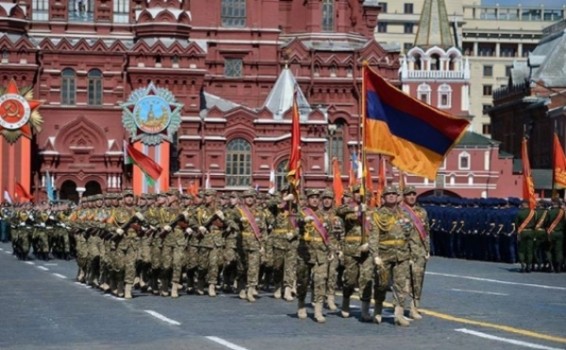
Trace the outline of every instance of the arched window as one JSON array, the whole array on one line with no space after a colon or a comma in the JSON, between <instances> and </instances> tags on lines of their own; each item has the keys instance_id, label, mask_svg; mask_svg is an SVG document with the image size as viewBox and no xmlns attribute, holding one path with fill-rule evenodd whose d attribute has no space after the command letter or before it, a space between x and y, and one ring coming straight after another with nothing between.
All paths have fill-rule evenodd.
<instances>
[{"instance_id":1,"label":"arched window","mask_svg":"<svg viewBox=\"0 0 566 350\"><path fill-rule=\"evenodd\" d=\"M97 69L93 69L88 72L88 105L102 105L103 87L102 72Z\"/></svg>"},{"instance_id":2,"label":"arched window","mask_svg":"<svg viewBox=\"0 0 566 350\"><path fill-rule=\"evenodd\" d=\"M440 56L437 54L432 54L430 57L430 70L432 70L436 71L441 70L441 65Z\"/></svg>"},{"instance_id":3,"label":"arched window","mask_svg":"<svg viewBox=\"0 0 566 350\"><path fill-rule=\"evenodd\" d=\"M451 98L452 90L449 84L443 84L439 86L438 91L438 108L445 108L443 109L451 108Z\"/></svg>"},{"instance_id":4,"label":"arched window","mask_svg":"<svg viewBox=\"0 0 566 350\"><path fill-rule=\"evenodd\" d=\"M229 142L227 146L226 163L226 185L229 187L246 187L251 185L251 144L244 139L238 138Z\"/></svg>"},{"instance_id":5,"label":"arched window","mask_svg":"<svg viewBox=\"0 0 566 350\"><path fill-rule=\"evenodd\" d=\"M322 31L325 32L330 32L334 31L334 0L323 0L322 7Z\"/></svg>"},{"instance_id":6,"label":"arched window","mask_svg":"<svg viewBox=\"0 0 566 350\"><path fill-rule=\"evenodd\" d=\"M61 105L76 105L76 75L73 69L67 68L62 71L61 76L62 81L61 82Z\"/></svg>"},{"instance_id":7,"label":"arched window","mask_svg":"<svg viewBox=\"0 0 566 350\"><path fill-rule=\"evenodd\" d=\"M426 84L427 83L423 83L418 86L417 91L418 98L423 102L429 104L431 103L431 93L432 89L431 89L430 85Z\"/></svg>"},{"instance_id":8,"label":"arched window","mask_svg":"<svg viewBox=\"0 0 566 350\"><path fill-rule=\"evenodd\" d=\"M344 160L344 124L342 121L338 121L334 124L329 124L328 129L328 141L327 145L328 149L327 153L329 158L328 159L328 173L332 175L332 163L334 158L338 160L342 172Z\"/></svg>"},{"instance_id":9,"label":"arched window","mask_svg":"<svg viewBox=\"0 0 566 350\"><path fill-rule=\"evenodd\" d=\"M276 168L275 179L276 180L275 185L277 190L279 191L288 184L287 178L288 168L288 159L287 159L278 163L278 164Z\"/></svg>"},{"instance_id":10,"label":"arched window","mask_svg":"<svg viewBox=\"0 0 566 350\"><path fill-rule=\"evenodd\" d=\"M245 27L246 23L246 0L222 0L221 18L223 27Z\"/></svg>"}]
</instances>

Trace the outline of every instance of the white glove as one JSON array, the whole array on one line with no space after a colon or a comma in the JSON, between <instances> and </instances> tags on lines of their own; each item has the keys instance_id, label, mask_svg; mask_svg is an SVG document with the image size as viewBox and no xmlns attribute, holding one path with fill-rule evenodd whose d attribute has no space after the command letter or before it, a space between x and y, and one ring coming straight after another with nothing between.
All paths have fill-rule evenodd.
<instances>
[{"instance_id":1,"label":"white glove","mask_svg":"<svg viewBox=\"0 0 566 350\"><path fill-rule=\"evenodd\" d=\"M337 253L339 260L342 260L344 256L343 252L341 250L337 252Z\"/></svg>"},{"instance_id":2,"label":"white glove","mask_svg":"<svg viewBox=\"0 0 566 350\"><path fill-rule=\"evenodd\" d=\"M368 243L364 243L364 244L360 246L360 251L365 253L366 252L370 251L369 250L369 245Z\"/></svg>"},{"instance_id":3,"label":"white glove","mask_svg":"<svg viewBox=\"0 0 566 350\"><path fill-rule=\"evenodd\" d=\"M185 232L186 233L189 235L192 235L194 232L190 227L186 229Z\"/></svg>"},{"instance_id":4,"label":"white glove","mask_svg":"<svg viewBox=\"0 0 566 350\"><path fill-rule=\"evenodd\" d=\"M185 220L185 221L189 221L190 215L189 211L184 211L182 214Z\"/></svg>"},{"instance_id":5,"label":"white glove","mask_svg":"<svg viewBox=\"0 0 566 350\"><path fill-rule=\"evenodd\" d=\"M248 221L246 217L242 216L241 218L240 216L240 221L243 222L247 222Z\"/></svg>"},{"instance_id":6,"label":"white glove","mask_svg":"<svg viewBox=\"0 0 566 350\"><path fill-rule=\"evenodd\" d=\"M377 266L382 266L383 264L383 262L381 258L379 257L375 257L374 260L374 264Z\"/></svg>"},{"instance_id":7,"label":"white glove","mask_svg":"<svg viewBox=\"0 0 566 350\"><path fill-rule=\"evenodd\" d=\"M364 203L362 203L361 206L361 210L362 212L366 212L367 210L367 205Z\"/></svg>"},{"instance_id":8,"label":"white glove","mask_svg":"<svg viewBox=\"0 0 566 350\"><path fill-rule=\"evenodd\" d=\"M124 234L124 230L121 228L117 228L116 231L117 234L121 236Z\"/></svg>"},{"instance_id":9,"label":"white glove","mask_svg":"<svg viewBox=\"0 0 566 350\"><path fill-rule=\"evenodd\" d=\"M225 217L223 212L221 211L223 210L217 210L215 213L218 218L223 221L225 220Z\"/></svg>"},{"instance_id":10,"label":"white glove","mask_svg":"<svg viewBox=\"0 0 566 350\"><path fill-rule=\"evenodd\" d=\"M334 259L334 255L333 253L329 253L328 257L327 258L329 262L332 262Z\"/></svg>"},{"instance_id":11,"label":"white glove","mask_svg":"<svg viewBox=\"0 0 566 350\"><path fill-rule=\"evenodd\" d=\"M260 255L264 256L263 255L265 254L265 250L263 246L261 246L259 251Z\"/></svg>"},{"instance_id":12,"label":"white glove","mask_svg":"<svg viewBox=\"0 0 566 350\"><path fill-rule=\"evenodd\" d=\"M429 260L430 256L430 253L427 252L425 256L425 260Z\"/></svg>"},{"instance_id":13,"label":"white glove","mask_svg":"<svg viewBox=\"0 0 566 350\"><path fill-rule=\"evenodd\" d=\"M55 220L55 217L51 215L47 218L50 220Z\"/></svg>"},{"instance_id":14,"label":"white glove","mask_svg":"<svg viewBox=\"0 0 566 350\"><path fill-rule=\"evenodd\" d=\"M44 228L45 226L46 228L46 224L45 223L41 223L39 226Z\"/></svg>"},{"instance_id":15,"label":"white glove","mask_svg":"<svg viewBox=\"0 0 566 350\"><path fill-rule=\"evenodd\" d=\"M169 232L173 229L172 228L170 225L165 225L163 228L164 231Z\"/></svg>"},{"instance_id":16,"label":"white glove","mask_svg":"<svg viewBox=\"0 0 566 350\"><path fill-rule=\"evenodd\" d=\"M199 228L198 229L201 234L205 234L209 231L203 226L199 226Z\"/></svg>"},{"instance_id":17,"label":"white glove","mask_svg":"<svg viewBox=\"0 0 566 350\"><path fill-rule=\"evenodd\" d=\"M314 221L314 218L311 216L306 216L304 220L306 222L310 222Z\"/></svg>"},{"instance_id":18,"label":"white glove","mask_svg":"<svg viewBox=\"0 0 566 350\"><path fill-rule=\"evenodd\" d=\"M135 215L140 221L143 221L144 219L144 215L140 212L136 212Z\"/></svg>"},{"instance_id":19,"label":"white glove","mask_svg":"<svg viewBox=\"0 0 566 350\"><path fill-rule=\"evenodd\" d=\"M411 258L411 260L409 260L409 263L411 267L414 266L414 262Z\"/></svg>"},{"instance_id":20,"label":"white glove","mask_svg":"<svg viewBox=\"0 0 566 350\"><path fill-rule=\"evenodd\" d=\"M287 231L286 238L286 239L290 241L291 240L294 238L294 232L289 231L288 233Z\"/></svg>"},{"instance_id":21,"label":"white glove","mask_svg":"<svg viewBox=\"0 0 566 350\"><path fill-rule=\"evenodd\" d=\"M288 194L284 197L283 198L284 201L290 201L294 200L294 195L291 193Z\"/></svg>"}]
</instances>

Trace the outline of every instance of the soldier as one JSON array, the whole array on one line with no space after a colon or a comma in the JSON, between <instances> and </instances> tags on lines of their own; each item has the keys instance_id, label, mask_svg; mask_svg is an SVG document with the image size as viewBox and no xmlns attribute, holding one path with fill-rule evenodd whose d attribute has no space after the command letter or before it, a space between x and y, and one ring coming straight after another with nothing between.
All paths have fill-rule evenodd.
<instances>
[{"instance_id":1,"label":"soldier","mask_svg":"<svg viewBox=\"0 0 566 350\"><path fill-rule=\"evenodd\" d=\"M231 192L226 207L222 209L226 218L226 224L224 231L223 268L223 288L225 292L233 292L234 281L241 280L236 276L242 276L244 272L242 260L237 257L243 254L238 253L242 250L241 245L241 237L239 234L239 225L236 220L239 216L239 212L238 208L239 202L239 195L235 192ZM243 286L239 286L237 290L243 290Z\"/></svg>"},{"instance_id":2,"label":"soldier","mask_svg":"<svg viewBox=\"0 0 566 350\"><path fill-rule=\"evenodd\" d=\"M326 302L329 310L334 311L338 309L335 303L335 295L337 283L338 269L339 264L342 257L341 247L343 243L344 233L344 225L342 221L338 216L334 207L334 192L330 189L325 189L322 194L322 207L321 211L324 221L331 223L329 230L329 241L333 251L338 252L338 256L328 262L328 282L326 288Z\"/></svg>"},{"instance_id":3,"label":"soldier","mask_svg":"<svg viewBox=\"0 0 566 350\"><path fill-rule=\"evenodd\" d=\"M307 315L305 304L306 295L312 278L313 290L313 299L315 311L314 318L319 323L324 323L326 320L323 314L323 305L326 294L326 288L328 281L328 266L329 262L336 258L337 252L334 251L330 242L330 234L327 229L332 227L332 223L324 220L322 211L319 209L320 199L320 191L313 189L306 190L306 201L307 205L302 210L302 217L300 223L300 238L298 250L297 281L297 290L298 308L297 315L299 319L305 319Z\"/></svg>"},{"instance_id":4,"label":"soldier","mask_svg":"<svg viewBox=\"0 0 566 350\"><path fill-rule=\"evenodd\" d=\"M163 233L163 228L168 225L167 200L167 193L161 193L157 195L155 204L153 207L154 210L149 210L147 219L150 229L149 235L151 235L151 269L149 282L150 282L149 288L154 295L160 295L159 282L161 274L161 259L163 248L163 242L164 240L161 234ZM165 287L161 284L162 289Z\"/></svg>"},{"instance_id":5,"label":"soldier","mask_svg":"<svg viewBox=\"0 0 566 350\"><path fill-rule=\"evenodd\" d=\"M365 218L364 214L365 206L362 202L359 185L355 185L352 189L353 194L353 198L351 203L340 207L336 212L343 219L345 236L342 245L344 267L343 280L343 300L341 310L342 317L347 318L350 316L350 299L356 288L358 287L367 289L367 284L371 279L363 278L363 285L361 280L362 276L360 268L369 257L369 245L367 241L367 237L368 233L365 227L362 227ZM371 288L368 295L366 292L362 297L362 318L368 319L369 315L369 302L371 298Z\"/></svg>"},{"instance_id":6,"label":"soldier","mask_svg":"<svg viewBox=\"0 0 566 350\"><path fill-rule=\"evenodd\" d=\"M412 297L410 317L414 319L421 319L422 317L418 310L420 303L424 278L425 274L426 264L430 256L430 242L428 216L426 210L416 203L416 188L413 186L406 186L403 191L403 200L401 207L409 216L413 224L410 231L409 242L409 248L411 256L411 272L409 280L409 288Z\"/></svg>"},{"instance_id":7,"label":"soldier","mask_svg":"<svg viewBox=\"0 0 566 350\"><path fill-rule=\"evenodd\" d=\"M223 245L224 213L217 206L216 196L217 194L216 190L208 189L204 193L204 202L197 210L193 229L201 238L198 254L199 258L198 271L198 285L201 286L205 281L208 286L208 294L211 298L216 296L215 286L218 280L219 268L218 260L221 253Z\"/></svg>"},{"instance_id":8,"label":"soldier","mask_svg":"<svg viewBox=\"0 0 566 350\"><path fill-rule=\"evenodd\" d=\"M273 281L275 289L274 298L279 299L283 296L284 300L289 301L293 300L292 290L295 279L299 229L296 213L291 210L291 202L285 200L279 196L275 196L273 201L277 203L277 208L271 235L271 244L273 251Z\"/></svg>"},{"instance_id":9,"label":"soldier","mask_svg":"<svg viewBox=\"0 0 566 350\"><path fill-rule=\"evenodd\" d=\"M531 265L533 261L533 247L534 231L537 220L537 210L529 208L529 200L524 200L520 209L515 219L515 225L517 228L517 236L519 247L518 251L519 261L521 265L521 269L520 272L531 272Z\"/></svg>"},{"instance_id":10,"label":"soldier","mask_svg":"<svg viewBox=\"0 0 566 350\"><path fill-rule=\"evenodd\" d=\"M379 324L382 320L381 312L390 280L394 281L392 287L395 309L394 315L395 325L409 326L409 322L404 317L404 309L407 292L406 286L409 275L410 254L408 240L412 226L411 220L398 205L398 194L396 186L387 186L383 193L383 205L371 216L372 228L370 238L370 251L377 270L374 293L375 304L374 315L374 322Z\"/></svg>"},{"instance_id":11,"label":"soldier","mask_svg":"<svg viewBox=\"0 0 566 350\"><path fill-rule=\"evenodd\" d=\"M565 213L563 205L560 199L556 198L552 200L552 207L549 213L547 232L549 241L547 252L547 260L550 265L549 269L557 273L561 272L563 261L564 230L566 226L565 223Z\"/></svg>"},{"instance_id":12,"label":"soldier","mask_svg":"<svg viewBox=\"0 0 566 350\"><path fill-rule=\"evenodd\" d=\"M162 235L164 238L161 259L161 296L168 296L169 285L171 284L171 298L178 298L178 292L182 286L181 281L182 273L184 265L184 258L187 242L184 229L177 225L178 221L182 218L188 218L188 214L183 216L179 204L178 191L171 190L167 194L168 207L162 212L163 218L166 223L163 227Z\"/></svg>"},{"instance_id":13,"label":"soldier","mask_svg":"<svg viewBox=\"0 0 566 350\"><path fill-rule=\"evenodd\" d=\"M245 269L246 287L245 292L240 291L240 298L245 298L250 302L254 302L258 284L259 276L260 261L261 257L264 253L264 241L267 234L267 229L270 224L267 219L266 213L262 208L256 207L256 200L257 192L252 189L246 191L242 194L243 204L238 207L239 212L237 218L242 239L242 250Z\"/></svg>"},{"instance_id":14,"label":"soldier","mask_svg":"<svg viewBox=\"0 0 566 350\"><path fill-rule=\"evenodd\" d=\"M546 232L546 228L548 225L548 211L544 202L540 201L537 204L536 213L537 211L537 218L534 230L533 247L533 264L532 269L535 271L543 271L545 260L544 247L546 246L548 241L548 237Z\"/></svg>"}]
</instances>

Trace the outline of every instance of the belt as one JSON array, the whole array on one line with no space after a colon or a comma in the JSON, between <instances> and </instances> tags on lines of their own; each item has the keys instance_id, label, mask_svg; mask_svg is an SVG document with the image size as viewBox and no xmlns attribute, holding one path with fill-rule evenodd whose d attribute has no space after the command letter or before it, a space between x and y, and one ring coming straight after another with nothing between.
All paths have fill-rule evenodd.
<instances>
[{"instance_id":1,"label":"belt","mask_svg":"<svg viewBox=\"0 0 566 350\"><path fill-rule=\"evenodd\" d=\"M286 229L274 229L272 232L272 233L277 234L286 234L290 231Z\"/></svg>"},{"instance_id":2,"label":"belt","mask_svg":"<svg viewBox=\"0 0 566 350\"><path fill-rule=\"evenodd\" d=\"M241 233L242 236L247 237L254 236L255 238L255 234L251 232L245 232L245 231Z\"/></svg>"},{"instance_id":3,"label":"belt","mask_svg":"<svg viewBox=\"0 0 566 350\"><path fill-rule=\"evenodd\" d=\"M379 245L386 246L402 246L406 244L406 241L404 240L398 239L396 240L387 240L379 242Z\"/></svg>"},{"instance_id":4,"label":"belt","mask_svg":"<svg viewBox=\"0 0 566 350\"><path fill-rule=\"evenodd\" d=\"M347 236L343 239L347 242L361 242L362 237L360 236Z\"/></svg>"},{"instance_id":5,"label":"belt","mask_svg":"<svg viewBox=\"0 0 566 350\"><path fill-rule=\"evenodd\" d=\"M324 240L322 238L318 237L313 237L315 238L302 239L303 241L308 242L324 242Z\"/></svg>"}]
</instances>

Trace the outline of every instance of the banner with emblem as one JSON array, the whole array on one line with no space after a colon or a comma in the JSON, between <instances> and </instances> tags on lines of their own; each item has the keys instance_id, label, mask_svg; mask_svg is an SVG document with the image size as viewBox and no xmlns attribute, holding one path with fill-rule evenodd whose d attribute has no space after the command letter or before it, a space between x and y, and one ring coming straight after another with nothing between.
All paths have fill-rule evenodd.
<instances>
[{"instance_id":1,"label":"banner with emblem","mask_svg":"<svg viewBox=\"0 0 566 350\"><path fill-rule=\"evenodd\" d=\"M41 131L43 120L39 112L41 101L34 99L32 87L19 87L15 80L10 80L6 87L0 90L0 133L2 137L0 141L0 157L2 170L0 174L0 186L13 193L17 190L28 195L31 200L31 163L31 140L33 136Z\"/></svg>"},{"instance_id":2,"label":"banner with emblem","mask_svg":"<svg viewBox=\"0 0 566 350\"><path fill-rule=\"evenodd\" d=\"M126 103L122 104L122 122L124 127L129 134L129 140L124 146L130 156L132 149L146 161L139 164L155 164L162 169L158 178L149 174L147 166L143 169L136 165L133 169L133 189L136 194L145 193L157 193L167 191L170 186L169 166L170 154L170 145L181 124L181 112L184 105L177 102L172 92L165 88L156 87L151 81L148 86L134 90Z\"/></svg>"}]
</instances>

